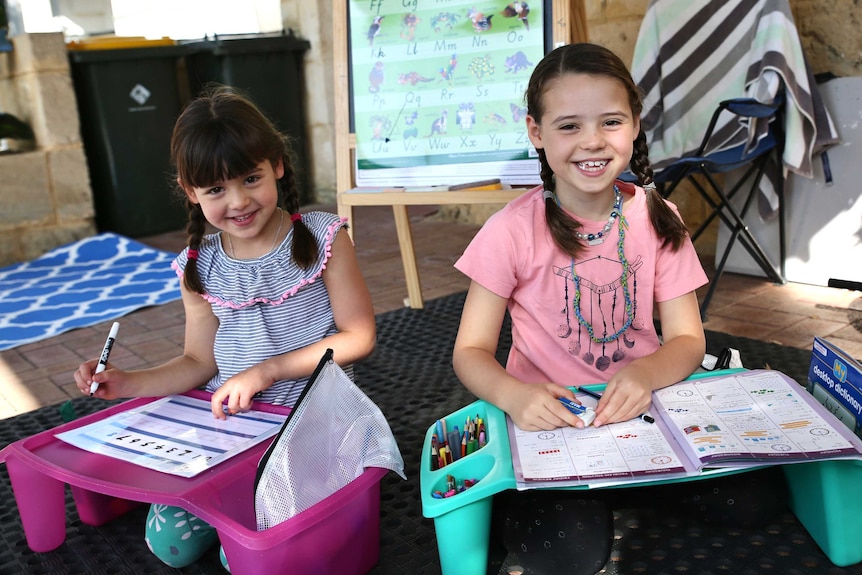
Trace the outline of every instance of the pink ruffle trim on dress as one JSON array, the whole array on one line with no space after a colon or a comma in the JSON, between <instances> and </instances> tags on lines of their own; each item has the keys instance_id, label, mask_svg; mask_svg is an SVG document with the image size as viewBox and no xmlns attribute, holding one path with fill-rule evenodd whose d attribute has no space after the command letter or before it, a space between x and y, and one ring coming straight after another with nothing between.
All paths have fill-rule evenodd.
<instances>
[{"instance_id":1,"label":"pink ruffle trim on dress","mask_svg":"<svg viewBox=\"0 0 862 575\"><path fill-rule=\"evenodd\" d=\"M346 224L347 218L340 218L329 226L324 242L325 252L323 260L320 265L320 269L312 278L304 278L296 285L281 295L278 299L262 298L256 298L240 304L226 301L208 294L201 294L202 297L209 302L220 307L226 307L236 309L241 309L258 303L262 303L272 305L279 305L307 285L314 283L322 274L331 255L331 246L337 231ZM182 279L184 273L174 261L172 264L178 276Z\"/></svg>"}]
</instances>

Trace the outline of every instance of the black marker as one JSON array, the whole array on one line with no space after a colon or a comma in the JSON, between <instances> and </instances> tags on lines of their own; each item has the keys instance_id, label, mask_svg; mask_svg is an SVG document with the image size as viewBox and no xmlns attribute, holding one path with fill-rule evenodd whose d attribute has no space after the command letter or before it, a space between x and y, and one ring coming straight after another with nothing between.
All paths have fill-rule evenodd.
<instances>
[{"instance_id":1,"label":"black marker","mask_svg":"<svg viewBox=\"0 0 862 575\"><path fill-rule=\"evenodd\" d=\"M578 390L586 395L594 398L600 400L602 396L601 394L594 392L583 387L578 387ZM639 419L647 423L651 424L655 423L655 419L647 413L639 415Z\"/></svg>"},{"instance_id":2,"label":"black marker","mask_svg":"<svg viewBox=\"0 0 862 575\"><path fill-rule=\"evenodd\" d=\"M601 399L602 395L596 392L590 390L583 387L578 387L578 390L588 396L596 399L599 400Z\"/></svg>"},{"instance_id":3,"label":"black marker","mask_svg":"<svg viewBox=\"0 0 862 575\"><path fill-rule=\"evenodd\" d=\"M93 375L100 373L106 369L109 356L114 342L118 334L119 324L118 322L114 322L110 330L102 351L99 361ZM99 386L98 382L92 381L90 388L90 396L93 396Z\"/></svg>"}]
</instances>

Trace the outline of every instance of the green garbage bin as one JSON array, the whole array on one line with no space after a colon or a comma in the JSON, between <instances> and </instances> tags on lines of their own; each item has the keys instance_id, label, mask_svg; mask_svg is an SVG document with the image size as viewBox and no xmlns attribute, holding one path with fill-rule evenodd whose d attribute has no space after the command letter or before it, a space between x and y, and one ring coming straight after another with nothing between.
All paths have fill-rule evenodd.
<instances>
[{"instance_id":1,"label":"green garbage bin","mask_svg":"<svg viewBox=\"0 0 862 575\"><path fill-rule=\"evenodd\" d=\"M276 34L225 35L205 40L186 43L187 54L185 60L191 94L195 97L206 84L214 82L234 87L248 94L276 126L291 139L301 203L305 204L311 201L308 148L306 134L302 63L304 54L310 47L309 42L296 37L291 31Z\"/></svg>"},{"instance_id":2,"label":"green garbage bin","mask_svg":"<svg viewBox=\"0 0 862 575\"><path fill-rule=\"evenodd\" d=\"M182 229L187 219L183 203L176 193L171 177L170 142L173 126L183 104L181 94L188 87L180 84L179 63L185 49L171 40L145 40L138 38L114 38L69 44L68 54L79 111L82 140L87 158L93 192L98 231L110 231L132 237L138 237Z\"/></svg>"}]
</instances>

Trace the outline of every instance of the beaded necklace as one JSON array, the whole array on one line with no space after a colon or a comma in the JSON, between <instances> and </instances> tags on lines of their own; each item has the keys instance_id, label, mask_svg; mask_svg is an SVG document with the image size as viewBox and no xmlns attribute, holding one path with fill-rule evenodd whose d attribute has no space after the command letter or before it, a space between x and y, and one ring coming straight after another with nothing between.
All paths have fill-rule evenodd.
<instances>
[{"instance_id":1,"label":"beaded necklace","mask_svg":"<svg viewBox=\"0 0 862 575\"><path fill-rule=\"evenodd\" d=\"M615 184L615 201L609 222L602 234L603 237L610 228L610 223L618 217L619 221L618 226L619 235L617 249L619 260L622 266L620 281L623 291L626 315L626 320L621 328L615 333L609 336L605 332L602 337L597 337L594 333L593 326L582 316L580 304L581 297L580 278L575 271L574 257L571 261L570 269L575 287L575 292L572 305L579 324L586 328L591 340L596 343L608 343L617 340L632 324L634 315L632 302L628 287L628 279L630 267L624 253L624 246L625 230L628 226L622 213L622 202L620 190Z\"/></svg>"},{"instance_id":2,"label":"beaded necklace","mask_svg":"<svg viewBox=\"0 0 862 575\"><path fill-rule=\"evenodd\" d=\"M610 230L614 221L621 213L622 197L618 186L614 185L614 194L615 192L614 204L608 219L602 230L596 233L585 234L580 232L575 231L575 236L582 241L587 241L591 245L597 245L603 243L605 237Z\"/></svg>"}]
</instances>

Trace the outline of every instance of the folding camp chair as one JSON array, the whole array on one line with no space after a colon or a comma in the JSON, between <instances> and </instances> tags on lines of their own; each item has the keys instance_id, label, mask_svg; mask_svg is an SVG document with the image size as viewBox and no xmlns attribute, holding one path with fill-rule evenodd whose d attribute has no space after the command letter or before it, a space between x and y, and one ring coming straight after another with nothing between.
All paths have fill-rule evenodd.
<instances>
[{"instance_id":1,"label":"folding camp chair","mask_svg":"<svg viewBox=\"0 0 862 575\"><path fill-rule=\"evenodd\" d=\"M713 280L700 311L705 315L716 285L724 271L733 245L740 243L770 280L785 284L785 191L782 178L785 171L811 178L814 160L821 152L838 141L837 133L817 93L816 83L808 67L788 0L751 1L743 0L650 0L639 32L632 60L632 77L643 95L642 123L659 187L667 198L682 181L690 182L713 212L692 237L696 239L717 216L732 236L726 247L721 247ZM754 202L761 218L778 218L780 248L776 264L768 258L742 219ZM732 171L723 189L712 176ZM737 181L737 172L745 172L743 179Z\"/></svg>"},{"instance_id":2,"label":"folding camp chair","mask_svg":"<svg viewBox=\"0 0 862 575\"><path fill-rule=\"evenodd\" d=\"M780 93L771 103L766 104L750 98L738 98L721 101L714 112L700 145L694 153L675 160L655 174L654 178L661 195L666 198L684 181L689 181L713 210L691 236L695 242L717 216L732 233L717 265L707 293L700 307L701 317L706 318L706 312L733 246L737 241L745 248L767 277L779 284L785 283L785 217L783 176L774 177L779 233L779 261L777 265L770 259L750 231L744 219L749 209L756 200L771 155L780 171L784 137L779 116L784 100ZM716 123L724 110L742 118L771 120L767 133L747 150L748 143L708 154ZM727 173L737 169L745 171L728 191L716 181L715 175ZM744 199L740 210L731 200L740 193Z\"/></svg>"}]
</instances>

